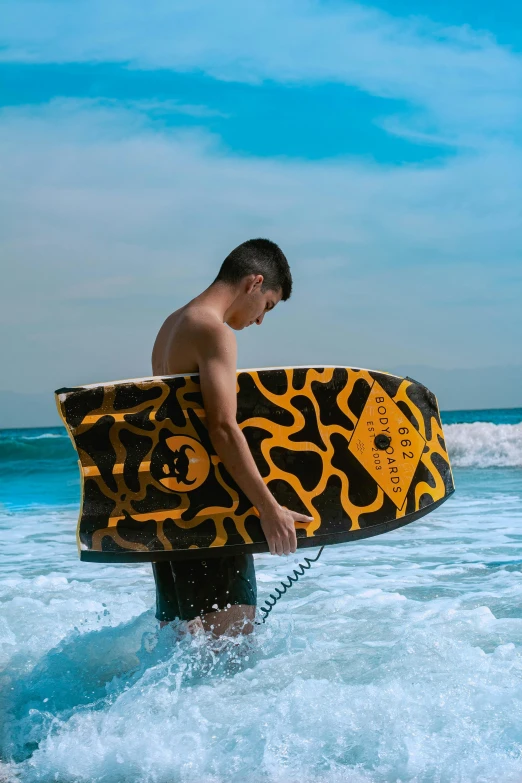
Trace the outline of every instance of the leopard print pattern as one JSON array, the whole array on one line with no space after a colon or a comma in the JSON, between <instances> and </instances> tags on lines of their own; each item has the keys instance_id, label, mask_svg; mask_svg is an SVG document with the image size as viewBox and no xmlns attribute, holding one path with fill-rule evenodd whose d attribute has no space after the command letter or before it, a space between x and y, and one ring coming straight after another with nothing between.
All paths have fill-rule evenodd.
<instances>
[{"instance_id":1,"label":"leopard print pattern","mask_svg":"<svg viewBox=\"0 0 522 783\"><path fill-rule=\"evenodd\" d=\"M385 373L339 367L317 367L239 371L237 377L237 420L263 479L279 504L314 518L310 523L296 523L299 547L339 542L384 532L426 514L453 493L453 480L435 396L421 384ZM268 551L257 513L214 450L207 431L198 375L179 375L57 390L57 407L78 454L82 486L82 500L76 539L82 560L123 561L169 559L206 554L245 551Z\"/></svg>"}]
</instances>

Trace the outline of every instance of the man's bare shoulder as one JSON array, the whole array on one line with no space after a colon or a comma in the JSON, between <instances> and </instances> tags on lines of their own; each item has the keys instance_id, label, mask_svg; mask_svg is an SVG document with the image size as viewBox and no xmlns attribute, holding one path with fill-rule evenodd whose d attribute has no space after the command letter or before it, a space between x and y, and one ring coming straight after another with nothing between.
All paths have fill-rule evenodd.
<instances>
[{"instance_id":1,"label":"man's bare shoulder","mask_svg":"<svg viewBox=\"0 0 522 783\"><path fill-rule=\"evenodd\" d=\"M185 334L190 336L192 340L207 342L228 346L235 345L235 338L231 329L221 320L217 314L208 308L196 305L186 307L182 317L183 320L180 326Z\"/></svg>"},{"instance_id":2,"label":"man's bare shoulder","mask_svg":"<svg viewBox=\"0 0 522 783\"><path fill-rule=\"evenodd\" d=\"M197 306L197 303L189 303L168 316L159 331L152 352L152 368L155 375L173 374L187 372L197 372L201 362L209 358L218 356L234 358L236 354L236 346L234 334L223 322L216 313L208 308Z\"/></svg>"}]
</instances>

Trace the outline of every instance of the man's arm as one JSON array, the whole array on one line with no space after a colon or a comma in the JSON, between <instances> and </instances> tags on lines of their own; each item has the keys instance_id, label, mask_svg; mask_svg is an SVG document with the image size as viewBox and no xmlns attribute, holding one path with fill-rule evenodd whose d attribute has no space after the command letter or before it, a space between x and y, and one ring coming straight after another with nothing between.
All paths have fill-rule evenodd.
<instances>
[{"instance_id":1,"label":"man's arm","mask_svg":"<svg viewBox=\"0 0 522 783\"><path fill-rule=\"evenodd\" d=\"M308 522L311 518L282 508L271 494L260 475L245 438L237 423L236 370L236 358L237 352L235 338L225 325L205 323L197 326L195 337L201 388L207 419L207 426L213 446L229 472L259 512L261 525L267 540L271 554L288 554L295 551L297 545L294 521Z\"/></svg>"}]
</instances>

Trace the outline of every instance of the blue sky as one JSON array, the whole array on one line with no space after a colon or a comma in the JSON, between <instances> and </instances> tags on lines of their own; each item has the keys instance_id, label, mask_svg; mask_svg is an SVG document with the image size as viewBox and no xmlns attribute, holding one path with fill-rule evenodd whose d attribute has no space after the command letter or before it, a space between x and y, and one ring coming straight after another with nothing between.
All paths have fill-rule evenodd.
<instances>
[{"instance_id":1,"label":"blue sky","mask_svg":"<svg viewBox=\"0 0 522 783\"><path fill-rule=\"evenodd\" d=\"M3 176L0 251L5 267L0 320L8 335L0 350L3 389L45 391L64 385L148 374L151 343L165 316L208 284L228 251L247 238L264 235L279 243L289 259L295 278L294 296L257 327L239 335L240 366L331 363L387 369L403 365L427 365L449 369L522 364L522 234L522 12L514 4L443 0L435 4L399 0L374 4L287 0L248 4L237 0L176 2L3 0L0 4L0 144Z\"/></svg>"}]
</instances>

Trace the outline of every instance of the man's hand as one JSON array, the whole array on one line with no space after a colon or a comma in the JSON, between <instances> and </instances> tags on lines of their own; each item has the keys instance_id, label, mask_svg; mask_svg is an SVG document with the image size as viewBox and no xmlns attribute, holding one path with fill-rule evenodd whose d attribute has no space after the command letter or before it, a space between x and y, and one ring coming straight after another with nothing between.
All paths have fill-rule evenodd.
<instances>
[{"instance_id":1,"label":"man's hand","mask_svg":"<svg viewBox=\"0 0 522 783\"><path fill-rule=\"evenodd\" d=\"M303 522L307 523L314 520L313 518L287 509L276 504L272 509L261 514L260 517L261 526L267 540L271 554L283 555L287 555L296 551L297 545L297 541L295 527L295 522Z\"/></svg>"}]
</instances>

